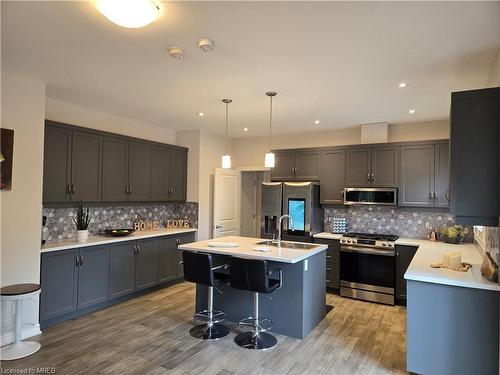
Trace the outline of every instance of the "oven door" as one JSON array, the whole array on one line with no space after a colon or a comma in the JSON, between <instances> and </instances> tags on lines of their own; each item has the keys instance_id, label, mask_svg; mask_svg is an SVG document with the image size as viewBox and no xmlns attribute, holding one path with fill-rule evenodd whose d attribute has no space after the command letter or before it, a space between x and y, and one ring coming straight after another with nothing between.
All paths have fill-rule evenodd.
<instances>
[{"instance_id":1,"label":"oven door","mask_svg":"<svg viewBox=\"0 0 500 375\"><path fill-rule=\"evenodd\" d=\"M394 294L395 282L395 252L389 249L383 250L379 250L354 246L341 246L340 259L340 274L341 286L372 291L381 293Z\"/></svg>"}]
</instances>

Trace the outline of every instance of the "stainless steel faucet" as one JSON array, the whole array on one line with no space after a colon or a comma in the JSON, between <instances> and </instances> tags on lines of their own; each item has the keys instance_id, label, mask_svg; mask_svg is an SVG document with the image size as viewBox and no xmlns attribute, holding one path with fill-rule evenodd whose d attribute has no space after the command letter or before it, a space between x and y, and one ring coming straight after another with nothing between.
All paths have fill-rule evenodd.
<instances>
[{"instance_id":1,"label":"stainless steel faucet","mask_svg":"<svg viewBox=\"0 0 500 375\"><path fill-rule=\"evenodd\" d=\"M279 220L278 236L277 241L278 247L281 247L281 238L282 232L281 234L282 228L282 222L283 218L287 217L291 226L292 231L294 231L294 225L292 217L289 215L282 215Z\"/></svg>"}]
</instances>

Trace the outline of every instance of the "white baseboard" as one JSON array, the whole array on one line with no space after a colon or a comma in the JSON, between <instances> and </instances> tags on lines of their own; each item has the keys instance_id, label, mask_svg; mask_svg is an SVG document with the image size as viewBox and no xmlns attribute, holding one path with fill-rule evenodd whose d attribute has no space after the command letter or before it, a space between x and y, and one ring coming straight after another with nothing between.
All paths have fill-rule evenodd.
<instances>
[{"instance_id":1,"label":"white baseboard","mask_svg":"<svg viewBox=\"0 0 500 375\"><path fill-rule=\"evenodd\" d=\"M22 332L21 336L23 340L27 338L35 336L41 334L40 325L38 324L23 324L22 328ZM14 330L9 332L5 332L1 337L0 346L2 346L10 344L14 342L15 340L15 334Z\"/></svg>"}]
</instances>

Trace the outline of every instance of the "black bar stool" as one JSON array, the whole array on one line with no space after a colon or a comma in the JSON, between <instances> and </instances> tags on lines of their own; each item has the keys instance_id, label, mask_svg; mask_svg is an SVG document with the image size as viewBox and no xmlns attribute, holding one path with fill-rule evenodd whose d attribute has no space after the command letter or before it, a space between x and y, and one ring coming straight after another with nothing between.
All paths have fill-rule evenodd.
<instances>
[{"instance_id":1,"label":"black bar stool","mask_svg":"<svg viewBox=\"0 0 500 375\"><path fill-rule=\"evenodd\" d=\"M236 336L234 340L237 345L244 348L258 350L265 350L274 347L277 343L277 339L272 335L264 332L272 329L272 320L260 317L259 312L259 293L269 294L278 289L281 288L283 279L281 268L277 268L271 271L268 270L268 263L264 260L257 260L232 257L230 269L231 281L231 287L242 290L250 291L254 293L254 315L239 322L240 327L252 327L252 331L242 333ZM280 279L272 279L268 276L278 273Z\"/></svg>"},{"instance_id":2,"label":"black bar stool","mask_svg":"<svg viewBox=\"0 0 500 375\"><path fill-rule=\"evenodd\" d=\"M193 317L194 321L203 323L193 327L190 331L190 335L194 337L209 340L213 340L221 338L229 334L229 329L220 323L224 322L226 314L221 311L213 310L213 289L217 282L229 281L229 275L217 271L228 267L228 265L224 265L213 267L213 262L211 254L183 251L183 257L184 277L187 281L208 286L208 300L207 309L196 313Z\"/></svg>"}]
</instances>

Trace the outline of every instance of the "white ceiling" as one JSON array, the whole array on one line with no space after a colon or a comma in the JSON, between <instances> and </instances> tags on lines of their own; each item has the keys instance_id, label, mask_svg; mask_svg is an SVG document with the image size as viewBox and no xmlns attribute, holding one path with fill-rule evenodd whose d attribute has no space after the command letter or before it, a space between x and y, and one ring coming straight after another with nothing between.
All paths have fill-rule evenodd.
<instances>
[{"instance_id":1,"label":"white ceiling","mask_svg":"<svg viewBox=\"0 0 500 375\"><path fill-rule=\"evenodd\" d=\"M177 129L204 128L223 133L224 129L224 106L220 100L226 96L233 99L230 109L230 136L265 135L268 128L268 99L264 93L271 88L280 92L275 101L275 133L299 132L349 127L363 123L383 121L397 123L443 119L448 117L451 91L481 87L485 85L500 47L500 2L420 3L242 2L164 2L162 18L142 29L125 29L113 24L101 15L87 2L10 2L2 1L2 66L48 83L48 96L85 106ZM197 48L196 40L201 37L211 37L218 43L215 51L206 55ZM178 46L187 50L184 60L173 60L165 51L170 46ZM409 82L406 89L397 89L399 81ZM206 114L202 119L194 114L200 111ZM410 107L417 110L412 116L408 112ZM322 120L319 125L313 125L316 119Z\"/></svg>"}]
</instances>

